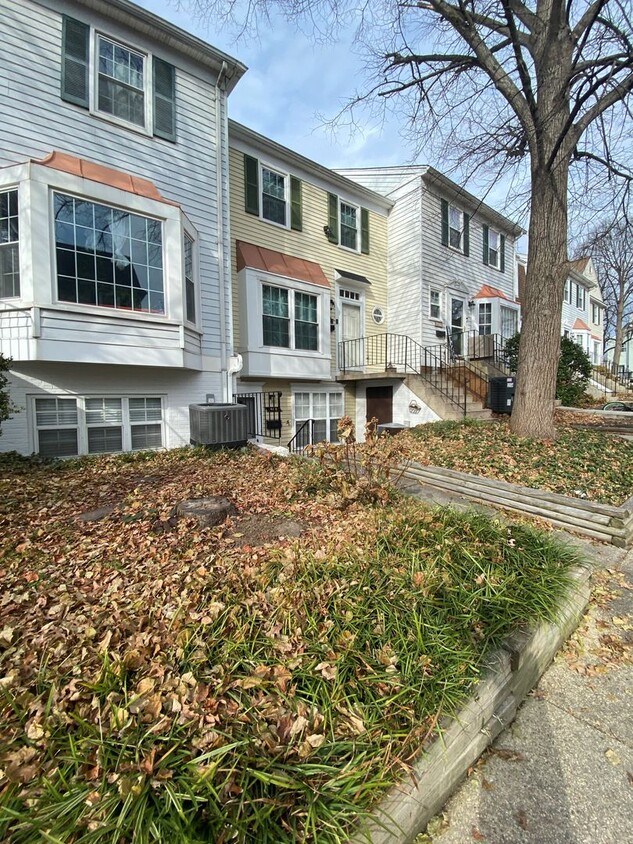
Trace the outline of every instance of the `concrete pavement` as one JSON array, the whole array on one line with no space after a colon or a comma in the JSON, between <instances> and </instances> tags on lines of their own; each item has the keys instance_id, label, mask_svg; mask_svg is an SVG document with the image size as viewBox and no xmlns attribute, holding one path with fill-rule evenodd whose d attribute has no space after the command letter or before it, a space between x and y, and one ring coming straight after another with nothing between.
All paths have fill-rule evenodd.
<instances>
[{"instance_id":1,"label":"concrete pavement","mask_svg":"<svg viewBox=\"0 0 633 844\"><path fill-rule=\"evenodd\" d=\"M430 822L427 833L418 837L417 844L465 844L475 841L491 844L633 844L633 552L574 539L592 559L596 568L593 598L585 619L522 707L512 725L503 733L446 806L442 815Z\"/></svg>"}]
</instances>

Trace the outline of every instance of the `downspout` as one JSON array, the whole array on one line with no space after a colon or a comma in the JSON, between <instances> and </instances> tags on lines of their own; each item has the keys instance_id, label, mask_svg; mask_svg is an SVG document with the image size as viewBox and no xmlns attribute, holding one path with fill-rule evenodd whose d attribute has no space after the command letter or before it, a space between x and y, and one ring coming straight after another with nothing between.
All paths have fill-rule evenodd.
<instances>
[{"instance_id":1,"label":"downspout","mask_svg":"<svg viewBox=\"0 0 633 844\"><path fill-rule=\"evenodd\" d=\"M224 197L223 150L228 150L228 131L227 122L223 119L222 106L222 81L225 76L227 67L224 60L217 78L215 92L216 118L216 196L218 220L217 231L217 243L220 317L220 362L222 385L222 401L229 402L231 398L230 379L227 366L227 319L225 286L226 282L224 238ZM227 163L227 182L228 180L228 161Z\"/></svg>"}]
</instances>

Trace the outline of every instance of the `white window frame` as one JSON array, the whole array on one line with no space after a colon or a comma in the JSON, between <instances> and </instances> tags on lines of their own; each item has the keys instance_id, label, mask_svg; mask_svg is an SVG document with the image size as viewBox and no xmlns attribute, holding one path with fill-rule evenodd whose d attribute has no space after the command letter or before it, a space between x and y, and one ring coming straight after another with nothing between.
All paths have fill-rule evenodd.
<instances>
[{"instance_id":1,"label":"white window frame","mask_svg":"<svg viewBox=\"0 0 633 844\"><path fill-rule=\"evenodd\" d=\"M29 404L32 426L34 450L39 453L39 430L77 429L77 455L67 455L69 459L79 456L107 454L146 450L159 450L165 448L165 396L156 393L144 394L88 394L82 395L60 394L46 394L42 393L29 397ZM37 403L38 399L76 400L77 420L76 425L37 425ZM88 428L101 428L104 427L122 427L122 447L120 451L110 452L90 452L88 446ZM121 400L122 421L87 423L86 404L89 399ZM129 399L159 399L161 416L160 422L147 420L132 422L130 417ZM132 449L132 428L138 425L160 425L161 445L151 449Z\"/></svg>"},{"instance_id":2,"label":"white window frame","mask_svg":"<svg viewBox=\"0 0 633 844\"><path fill-rule=\"evenodd\" d=\"M501 241L501 233L497 230L489 227L488 232L488 266L494 269L500 269ZM493 250L491 246L491 239L493 235L497 237L497 248ZM491 255L493 251L496 255L496 261L492 262Z\"/></svg>"},{"instance_id":3,"label":"white window frame","mask_svg":"<svg viewBox=\"0 0 633 844\"><path fill-rule=\"evenodd\" d=\"M91 80L90 91L90 113L99 118L150 137L152 136L153 82L152 76L153 56L148 51L138 47L98 29L92 27L92 37L90 41L89 71ZM144 109L144 125L142 126L110 113L99 109L99 42L101 38L143 57Z\"/></svg>"},{"instance_id":4,"label":"white window frame","mask_svg":"<svg viewBox=\"0 0 633 844\"><path fill-rule=\"evenodd\" d=\"M339 230L338 234L340 247L348 251L356 253L360 253L361 249L361 207L352 202L342 199L339 195L338 200L338 220ZM343 205L355 210L356 214L356 247L353 248L343 243L342 232L343 232L342 209ZM350 228L348 225L346 228Z\"/></svg>"},{"instance_id":5,"label":"white window frame","mask_svg":"<svg viewBox=\"0 0 633 844\"><path fill-rule=\"evenodd\" d=\"M301 289L267 280L261 279L259 283L259 309L262 343L262 347L270 351L290 351L302 354L312 354L316 355L321 353L321 323L322 319L321 296L315 291ZM263 314L263 291L264 287L276 288L285 291L288 297L289 346L276 346L264 344ZM296 320L295 305L295 297L296 293L310 296L316 299L316 308L317 312L316 327L317 349L296 349L296 337L295 324Z\"/></svg>"},{"instance_id":6,"label":"white window frame","mask_svg":"<svg viewBox=\"0 0 633 844\"><path fill-rule=\"evenodd\" d=\"M479 301L477 307L477 314L478 336L487 336L493 334L494 309L495 311L494 304L492 300L486 301ZM483 315L489 315L489 321L482 321L482 309L488 309L488 313ZM481 329L489 329L486 331Z\"/></svg>"},{"instance_id":7,"label":"white window frame","mask_svg":"<svg viewBox=\"0 0 633 844\"><path fill-rule=\"evenodd\" d=\"M20 299L22 295L22 289L21 266L22 264L20 252L21 232L21 201L19 185L0 187L0 194L9 194L15 192L17 199L17 217L18 235L17 240L8 240L4 243L0 243L0 248L16 245L17 259L18 266L17 269L17 282L18 292L8 296L2 296L0 293L0 301ZM11 214L7 217L11 220Z\"/></svg>"},{"instance_id":8,"label":"white window frame","mask_svg":"<svg viewBox=\"0 0 633 844\"><path fill-rule=\"evenodd\" d=\"M591 302L592 316L592 323L598 326L602 325L602 307L595 302Z\"/></svg>"},{"instance_id":9,"label":"white window frame","mask_svg":"<svg viewBox=\"0 0 633 844\"><path fill-rule=\"evenodd\" d=\"M265 162L259 161L259 218L265 222L280 228L290 229L290 174L281 169ZM264 216L264 186L263 173L264 169L284 178L284 223L279 223Z\"/></svg>"},{"instance_id":10,"label":"white window frame","mask_svg":"<svg viewBox=\"0 0 633 844\"><path fill-rule=\"evenodd\" d=\"M498 334L504 339L510 339L510 337L504 337L503 328L503 315L502 313L503 309L516 314L516 328L515 335L520 329L520 309L509 302L500 299L499 304L499 329Z\"/></svg>"},{"instance_id":11,"label":"white window frame","mask_svg":"<svg viewBox=\"0 0 633 844\"><path fill-rule=\"evenodd\" d=\"M564 294L564 301L568 304L572 304L572 284L570 280L571 279L567 279L565 283Z\"/></svg>"},{"instance_id":12,"label":"white window frame","mask_svg":"<svg viewBox=\"0 0 633 844\"><path fill-rule=\"evenodd\" d=\"M196 233L189 225L183 225L181 243L182 241L182 268L183 288L182 292L183 300L183 323L196 328L200 323L200 303L199 299L200 295L199 284L199 257L198 242ZM185 241L188 237L192 244L192 279L194 294L193 300L194 306L194 320L189 320L187 313L187 292L186 287L187 283L185 253ZM165 256L163 256L163 263L165 266ZM166 292L164 297L167 299Z\"/></svg>"},{"instance_id":13,"label":"white window frame","mask_svg":"<svg viewBox=\"0 0 633 844\"><path fill-rule=\"evenodd\" d=\"M333 420L340 420L345 414L345 394L343 390L331 389L324 387L320 389L311 384L304 387L298 387L292 390L292 409L294 428L294 434L296 435L298 429L303 423L309 419L317 421L325 421L327 438L323 441L336 443L340 440L331 438L331 424ZM309 416L305 417L304 416L298 417L296 410L296 401L299 394L307 394L309 397ZM326 394L326 416L314 417L314 394ZM341 396L341 415L333 416L331 412L331 400L332 396Z\"/></svg>"},{"instance_id":14,"label":"white window frame","mask_svg":"<svg viewBox=\"0 0 633 844\"><path fill-rule=\"evenodd\" d=\"M442 322L442 293L440 289L432 287L429 287L429 318L436 322ZM437 315L434 315L433 310L435 306L437 309ZM432 301L435 294L437 297L437 302Z\"/></svg>"},{"instance_id":15,"label":"white window frame","mask_svg":"<svg viewBox=\"0 0 633 844\"><path fill-rule=\"evenodd\" d=\"M448 247L463 254L464 252L464 220L465 216L464 211L453 204L449 203L448 206ZM455 211L460 216L460 227L456 228L451 225L451 212ZM459 232L459 246L453 245L451 241L451 231Z\"/></svg>"},{"instance_id":16,"label":"white window frame","mask_svg":"<svg viewBox=\"0 0 633 844\"><path fill-rule=\"evenodd\" d=\"M575 305L578 310L585 312L586 310L586 291L584 287L580 284L576 284L576 290Z\"/></svg>"}]
</instances>

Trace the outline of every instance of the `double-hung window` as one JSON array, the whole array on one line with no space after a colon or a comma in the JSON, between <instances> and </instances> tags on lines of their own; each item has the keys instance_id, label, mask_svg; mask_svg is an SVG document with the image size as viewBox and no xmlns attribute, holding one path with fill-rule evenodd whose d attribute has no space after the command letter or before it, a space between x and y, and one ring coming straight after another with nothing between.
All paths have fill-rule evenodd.
<instances>
[{"instance_id":1,"label":"double-hung window","mask_svg":"<svg viewBox=\"0 0 633 844\"><path fill-rule=\"evenodd\" d=\"M97 100L98 110L141 127L145 127L145 97L146 59L144 55L111 40L99 34L97 38L98 66L97 83Z\"/></svg>"},{"instance_id":2,"label":"double-hung window","mask_svg":"<svg viewBox=\"0 0 633 844\"><path fill-rule=\"evenodd\" d=\"M602 311L600 307L596 304L592 302L592 320L593 324L598 325L602 325Z\"/></svg>"},{"instance_id":3,"label":"double-hung window","mask_svg":"<svg viewBox=\"0 0 633 844\"><path fill-rule=\"evenodd\" d=\"M447 199L441 198L440 202L441 206L441 230L442 244L450 248L461 252L467 257L469 257L470 228L470 216L457 207L449 203Z\"/></svg>"},{"instance_id":4,"label":"double-hung window","mask_svg":"<svg viewBox=\"0 0 633 844\"><path fill-rule=\"evenodd\" d=\"M19 252L18 190L14 189L0 192L0 298L18 297L20 293Z\"/></svg>"},{"instance_id":5,"label":"double-hung window","mask_svg":"<svg viewBox=\"0 0 633 844\"><path fill-rule=\"evenodd\" d=\"M294 394L296 432L298 431L307 420L313 420L311 432L304 428L305 440L301 445L306 445L310 442L309 437L311 433L313 443L325 441L334 442L338 441L337 429L339 420L343 415L343 392L298 392Z\"/></svg>"},{"instance_id":6,"label":"double-hung window","mask_svg":"<svg viewBox=\"0 0 633 844\"><path fill-rule=\"evenodd\" d=\"M460 250L462 250L463 227L463 212L452 205L449 208L449 245L453 248Z\"/></svg>"},{"instance_id":7,"label":"double-hung window","mask_svg":"<svg viewBox=\"0 0 633 844\"><path fill-rule=\"evenodd\" d=\"M171 64L124 43L104 33L96 32L87 24L64 15L62 41L61 96L63 100L120 123L170 141L176 141L176 69ZM150 113L153 119L150 127Z\"/></svg>"},{"instance_id":8,"label":"double-hung window","mask_svg":"<svg viewBox=\"0 0 633 844\"><path fill-rule=\"evenodd\" d=\"M35 427L38 453L47 457L65 457L83 454L98 454L159 448L163 445L162 424L162 402L160 397L82 397L72 398L35 398Z\"/></svg>"},{"instance_id":9,"label":"double-hung window","mask_svg":"<svg viewBox=\"0 0 633 844\"><path fill-rule=\"evenodd\" d=\"M493 229L488 229L488 263L490 267L499 268L500 243L500 233Z\"/></svg>"},{"instance_id":10,"label":"double-hung window","mask_svg":"<svg viewBox=\"0 0 633 844\"><path fill-rule=\"evenodd\" d=\"M341 201L340 204L340 242L342 246L357 251L358 249L358 224L359 210L357 207Z\"/></svg>"},{"instance_id":11,"label":"double-hung window","mask_svg":"<svg viewBox=\"0 0 633 844\"><path fill-rule=\"evenodd\" d=\"M438 321L441 319L441 296L439 290L431 289L430 292L429 314L431 319Z\"/></svg>"},{"instance_id":12,"label":"double-hung window","mask_svg":"<svg viewBox=\"0 0 633 844\"><path fill-rule=\"evenodd\" d=\"M278 224L283 226L287 226L287 188L286 184L287 180L286 176L267 167L261 166L261 212L264 219Z\"/></svg>"},{"instance_id":13,"label":"double-hung window","mask_svg":"<svg viewBox=\"0 0 633 844\"><path fill-rule=\"evenodd\" d=\"M478 307L478 317L479 335L488 335L492 333L492 303L480 303Z\"/></svg>"},{"instance_id":14,"label":"double-hung window","mask_svg":"<svg viewBox=\"0 0 633 844\"><path fill-rule=\"evenodd\" d=\"M572 301L572 287L571 282L568 278L565 283L564 294L564 301L570 305Z\"/></svg>"},{"instance_id":15,"label":"double-hung window","mask_svg":"<svg viewBox=\"0 0 633 844\"><path fill-rule=\"evenodd\" d=\"M194 242L190 235L185 232L183 244L184 273L185 281L185 317L188 322L196 324L196 293L194 275Z\"/></svg>"},{"instance_id":16,"label":"double-hung window","mask_svg":"<svg viewBox=\"0 0 633 844\"><path fill-rule=\"evenodd\" d=\"M318 351L319 343L318 301L316 296L302 292L264 284L262 290L263 344L267 346L310 351Z\"/></svg>"},{"instance_id":17,"label":"double-hung window","mask_svg":"<svg viewBox=\"0 0 633 844\"><path fill-rule=\"evenodd\" d=\"M580 285L576 283L576 307L581 310L585 310L586 301L585 296L585 289Z\"/></svg>"},{"instance_id":18,"label":"double-hung window","mask_svg":"<svg viewBox=\"0 0 633 844\"><path fill-rule=\"evenodd\" d=\"M163 238L161 221L125 211L121 209L63 194L55 193L54 201L57 277L57 292L59 301L157 314L165 314L165 300L163 266Z\"/></svg>"}]
</instances>

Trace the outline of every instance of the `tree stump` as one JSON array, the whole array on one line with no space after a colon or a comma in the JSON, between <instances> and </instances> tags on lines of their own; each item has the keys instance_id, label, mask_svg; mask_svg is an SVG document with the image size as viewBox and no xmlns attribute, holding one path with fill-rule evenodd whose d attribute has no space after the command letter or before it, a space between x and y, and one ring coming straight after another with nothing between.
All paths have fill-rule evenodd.
<instances>
[{"instance_id":1,"label":"tree stump","mask_svg":"<svg viewBox=\"0 0 633 844\"><path fill-rule=\"evenodd\" d=\"M222 522L230 515L235 515L237 511L233 504L226 498L219 496L214 497L186 500L179 503L176 508L177 515L195 519L201 527L208 527L216 525Z\"/></svg>"}]
</instances>

